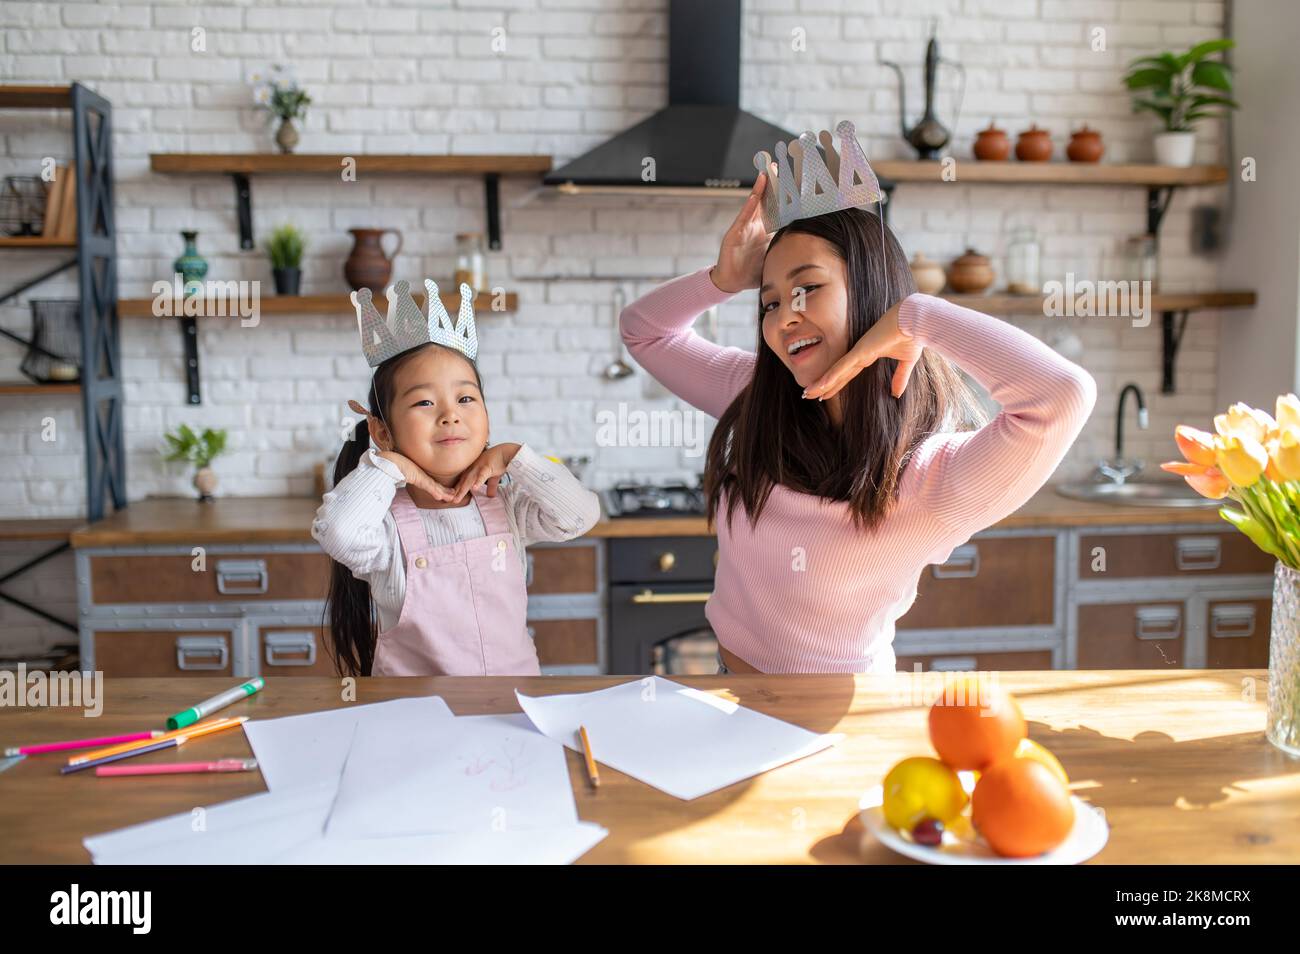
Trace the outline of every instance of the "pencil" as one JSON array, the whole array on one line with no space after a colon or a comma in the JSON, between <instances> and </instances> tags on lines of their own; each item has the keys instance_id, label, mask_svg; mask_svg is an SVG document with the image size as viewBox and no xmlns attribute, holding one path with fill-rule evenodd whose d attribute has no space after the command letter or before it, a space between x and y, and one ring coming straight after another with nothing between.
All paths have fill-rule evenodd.
<instances>
[{"instance_id":1,"label":"pencil","mask_svg":"<svg viewBox=\"0 0 1300 954\"><path fill-rule=\"evenodd\" d=\"M196 729L208 729L244 721L248 717L223 717L181 730L170 731L157 736L151 740L147 739L140 741L111 746L71 757L67 760L69 765L75 765L127 751L158 741L163 741L185 734L194 735Z\"/></svg>"},{"instance_id":2,"label":"pencil","mask_svg":"<svg viewBox=\"0 0 1300 954\"><path fill-rule=\"evenodd\" d=\"M252 771L258 767L255 759L246 759L232 758L206 762L193 762L120 766L104 765L96 767L95 772L97 776L119 777L126 776L147 776L167 774Z\"/></svg>"},{"instance_id":3,"label":"pencil","mask_svg":"<svg viewBox=\"0 0 1300 954\"><path fill-rule=\"evenodd\" d=\"M159 738L163 733L157 730L113 736L56 742L6 748L3 752L3 756L30 755L63 750L100 747Z\"/></svg>"},{"instance_id":4,"label":"pencil","mask_svg":"<svg viewBox=\"0 0 1300 954\"><path fill-rule=\"evenodd\" d=\"M596 762L593 755L589 737L585 726L579 726L579 734L583 750L585 762L590 782L593 787L599 787L600 781Z\"/></svg>"},{"instance_id":5,"label":"pencil","mask_svg":"<svg viewBox=\"0 0 1300 954\"><path fill-rule=\"evenodd\" d=\"M191 739L239 727L248 717L239 717L231 720L224 720L220 723L215 722L193 726L184 733L176 734L169 737L87 761L65 765L60 770L62 775L168 748L177 748Z\"/></svg>"}]
</instances>

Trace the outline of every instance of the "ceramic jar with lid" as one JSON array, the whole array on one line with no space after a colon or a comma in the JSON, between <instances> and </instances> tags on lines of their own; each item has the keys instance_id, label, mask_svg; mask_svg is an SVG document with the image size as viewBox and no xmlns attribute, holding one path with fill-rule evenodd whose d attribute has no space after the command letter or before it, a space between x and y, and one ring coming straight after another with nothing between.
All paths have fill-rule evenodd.
<instances>
[{"instance_id":1,"label":"ceramic jar with lid","mask_svg":"<svg viewBox=\"0 0 1300 954\"><path fill-rule=\"evenodd\" d=\"M1010 141L1005 131L997 128L991 119L988 127L978 132L977 137L973 145L973 152L975 159L983 161L995 161L1006 160L1010 154Z\"/></svg>"},{"instance_id":2,"label":"ceramic jar with lid","mask_svg":"<svg viewBox=\"0 0 1300 954\"><path fill-rule=\"evenodd\" d=\"M954 291L960 294L977 294L988 288L994 282L994 273L988 258L968 247L964 254L952 262L948 269L947 276L949 284Z\"/></svg>"},{"instance_id":3,"label":"ceramic jar with lid","mask_svg":"<svg viewBox=\"0 0 1300 954\"><path fill-rule=\"evenodd\" d=\"M1067 148L1067 155L1070 161L1077 162L1094 163L1100 160L1104 152L1104 147L1100 133L1084 124L1080 129L1073 132Z\"/></svg>"},{"instance_id":4,"label":"ceramic jar with lid","mask_svg":"<svg viewBox=\"0 0 1300 954\"><path fill-rule=\"evenodd\" d=\"M940 264L927 258L924 254L918 251L911 262L910 266L915 283L919 292L929 295L936 295L942 290L948 280L944 270Z\"/></svg>"},{"instance_id":5,"label":"ceramic jar with lid","mask_svg":"<svg viewBox=\"0 0 1300 954\"><path fill-rule=\"evenodd\" d=\"M1016 145L1015 152L1017 159L1024 161L1046 161L1051 158L1053 147L1049 130L1037 128L1036 124L1031 124L1030 128L1021 132Z\"/></svg>"}]
</instances>

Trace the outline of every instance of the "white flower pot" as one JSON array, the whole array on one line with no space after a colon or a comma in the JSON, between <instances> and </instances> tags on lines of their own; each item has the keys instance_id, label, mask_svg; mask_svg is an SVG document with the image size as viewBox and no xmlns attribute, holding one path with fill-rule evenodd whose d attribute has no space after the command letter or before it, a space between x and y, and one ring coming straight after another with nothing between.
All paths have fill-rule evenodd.
<instances>
[{"instance_id":1,"label":"white flower pot","mask_svg":"<svg viewBox=\"0 0 1300 954\"><path fill-rule=\"evenodd\" d=\"M1182 132L1165 132L1154 135L1154 149L1156 163L1164 165L1186 167L1193 164L1195 144L1195 131L1184 131Z\"/></svg>"}]
</instances>

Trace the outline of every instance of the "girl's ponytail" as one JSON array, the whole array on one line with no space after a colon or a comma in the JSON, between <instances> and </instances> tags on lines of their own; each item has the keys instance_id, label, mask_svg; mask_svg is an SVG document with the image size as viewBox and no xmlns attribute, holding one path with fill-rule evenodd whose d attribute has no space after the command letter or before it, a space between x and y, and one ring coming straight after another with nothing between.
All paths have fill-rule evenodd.
<instances>
[{"instance_id":1,"label":"girl's ponytail","mask_svg":"<svg viewBox=\"0 0 1300 954\"><path fill-rule=\"evenodd\" d=\"M338 672L343 675L361 676L370 674L377 634L369 585L354 576L347 567L331 559L330 587L326 609L330 648ZM333 476L334 486L355 469L361 457L369 449L369 432L363 419L354 426L352 437L343 446L336 461Z\"/></svg>"}]
</instances>

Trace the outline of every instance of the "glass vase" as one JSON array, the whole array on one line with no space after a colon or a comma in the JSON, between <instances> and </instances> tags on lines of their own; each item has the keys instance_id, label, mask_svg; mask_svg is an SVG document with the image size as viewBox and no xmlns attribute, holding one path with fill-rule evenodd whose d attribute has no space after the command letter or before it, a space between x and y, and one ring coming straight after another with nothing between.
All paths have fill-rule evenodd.
<instances>
[{"instance_id":1,"label":"glass vase","mask_svg":"<svg viewBox=\"0 0 1300 954\"><path fill-rule=\"evenodd\" d=\"M1293 758L1300 758L1300 572L1278 561L1275 569L1270 638L1266 736L1271 743Z\"/></svg>"}]
</instances>

